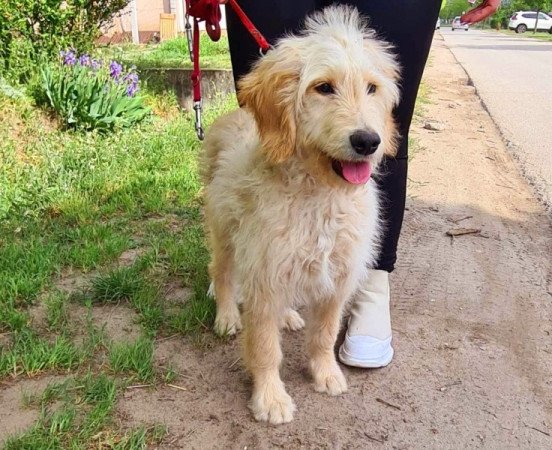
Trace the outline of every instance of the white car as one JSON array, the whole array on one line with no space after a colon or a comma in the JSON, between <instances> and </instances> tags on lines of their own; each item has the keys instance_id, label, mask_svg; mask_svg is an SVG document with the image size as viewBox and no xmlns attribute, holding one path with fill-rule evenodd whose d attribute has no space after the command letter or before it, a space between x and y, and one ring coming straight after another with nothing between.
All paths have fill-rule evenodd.
<instances>
[{"instance_id":1,"label":"white car","mask_svg":"<svg viewBox=\"0 0 552 450\"><path fill-rule=\"evenodd\" d=\"M469 26L468 24L462 24L461 20L461 16L457 16L453 19L451 28L453 32L456 29L463 29L468 32Z\"/></svg>"},{"instance_id":2,"label":"white car","mask_svg":"<svg viewBox=\"0 0 552 450\"><path fill-rule=\"evenodd\" d=\"M544 13L540 12L538 14L538 23L537 20L537 12L531 11L518 11L511 16L508 27L509 29L514 30L518 33L523 33L529 30L534 30L536 23L537 25L537 30L552 32L552 17Z\"/></svg>"}]
</instances>

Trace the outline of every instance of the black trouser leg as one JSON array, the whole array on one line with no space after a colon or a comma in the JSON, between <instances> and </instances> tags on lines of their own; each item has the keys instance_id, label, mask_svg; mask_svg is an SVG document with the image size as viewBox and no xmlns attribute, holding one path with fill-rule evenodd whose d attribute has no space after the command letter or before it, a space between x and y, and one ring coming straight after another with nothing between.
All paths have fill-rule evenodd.
<instances>
[{"instance_id":1,"label":"black trouser leg","mask_svg":"<svg viewBox=\"0 0 552 450\"><path fill-rule=\"evenodd\" d=\"M408 156L408 135L419 86L429 52L437 18L442 0L358 0L351 2L341 2L353 4L364 14L370 17L370 26L376 30L381 37L393 44L401 65L401 100L395 111L395 115L401 136L396 157L383 161L382 176L378 181L382 195L383 214L386 226L381 252L376 268L392 272L396 259L397 248L403 220L406 195ZM325 1L328 5L334 2Z\"/></svg>"},{"instance_id":2,"label":"black trouser leg","mask_svg":"<svg viewBox=\"0 0 552 450\"><path fill-rule=\"evenodd\" d=\"M277 39L287 32L293 32L300 29L306 15L320 7L320 2L315 0L278 0L274 2L269 2L262 0L240 0L239 4L255 26L272 45ZM253 63L260 55L258 45L243 25L230 6L226 6L226 11L229 42L234 78L236 83L244 74L248 73Z\"/></svg>"},{"instance_id":3,"label":"black trouser leg","mask_svg":"<svg viewBox=\"0 0 552 450\"><path fill-rule=\"evenodd\" d=\"M376 268L390 272L394 269L397 247L403 219L406 193L408 145L408 133L411 122L418 89L429 51L441 2L441 0L351 0L342 2L356 6L360 12L370 17L370 25L385 39L393 44L402 67L401 78L401 102L394 112L401 136L397 156L383 161L383 175L378 181L383 198L383 214L387 224L382 245L382 251ZM255 0L242 0L240 4L258 29L272 42L285 32L298 30L306 14L313 10L337 1L295 0L282 0L271 3ZM256 44L234 14L227 8L229 38L235 81L250 70L251 65L260 54Z\"/></svg>"}]
</instances>

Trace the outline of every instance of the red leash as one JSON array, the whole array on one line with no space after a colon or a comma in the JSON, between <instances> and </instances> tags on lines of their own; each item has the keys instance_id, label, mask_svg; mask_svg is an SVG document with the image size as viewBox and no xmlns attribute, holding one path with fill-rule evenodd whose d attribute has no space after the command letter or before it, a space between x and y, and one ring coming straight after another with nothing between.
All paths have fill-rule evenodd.
<instances>
[{"instance_id":1,"label":"red leash","mask_svg":"<svg viewBox=\"0 0 552 450\"><path fill-rule=\"evenodd\" d=\"M228 3L233 9L236 14L240 19L242 23L252 36L254 38L262 52L268 51L271 47L270 45L261 33L257 29L241 8L238 4L236 0L228 0Z\"/></svg>"},{"instance_id":2,"label":"red leash","mask_svg":"<svg viewBox=\"0 0 552 450\"><path fill-rule=\"evenodd\" d=\"M200 140L204 140L204 131L202 127L201 117L202 107L201 88L200 84L201 74L199 62L199 23L205 20L206 31L210 38L215 42L219 40L221 35L220 23L221 19L220 0L184 0L186 7L186 22L185 27L190 58L193 63L193 69L191 77L193 89L193 108L195 112L195 128L197 135ZM227 2L232 8L241 21L260 47L261 52L265 52L270 49L270 45L254 25L237 3L236 0L228 0ZM190 24L190 16L192 16L194 23L192 36L192 28Z\"/></svg>"}]
</instances>

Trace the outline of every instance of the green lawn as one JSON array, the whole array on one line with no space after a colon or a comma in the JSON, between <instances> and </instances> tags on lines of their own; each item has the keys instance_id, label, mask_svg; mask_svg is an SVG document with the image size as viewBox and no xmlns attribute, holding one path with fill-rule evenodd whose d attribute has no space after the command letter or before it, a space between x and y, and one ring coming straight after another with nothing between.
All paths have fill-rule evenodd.
<instances>
[{"instance_id":1,"label":"green lawn","mask_svg":"<svg viewBox=\"0 0 552 450\"><path fill-rule=\"evenodd\" d=\"M119 46L110 46L99 49L100 54L107 58L113 58L123 62L128 65L135 65L138 69L155 68L191 68L192 64L189 57L188 48L186 38L181 37L158 44L140 45L126 44ZM228 39L226 35L221 36L221 38L218 42L214 42L203 32L200 41L200 63L202 68L219 68L230 69L231 65L228 46Z\"/></svg>"},{"instance_id":2,"label":"green lawn","mask_svg":"<svg viewBox=\"0 0 552 450\"><path fill-rule=\"evenodd\" d=\"M201 201L196 159L199 146L190 115L181 113L171 100L150 95L147 101L156 113L137 127L108 134L62 131L48 115L35 107L27 97L9 98L0 92L0 383L8 385L44 374L64 374L66 381L53 383L37 398L21 398L26 405L40 411L39 419L27 432L11 438L5 445L6 449L75 448L145 448L146 443L158 441L164 434L163 428L151 423L131 431L119 431L111 415L118 395L131 383L159 384L171 381L175 376L171 367L159 367L154 363L155 343L160 337L177 334L201 333L210 328L214 313L214 302L206 296L208 278L206 266L208 261L201 222ZM123 305L133 312L140 336L133 340L117 343L93 320L94 312L106 305ZM206 107L206 122L236 105L234 99L223 99ZM185 300L176 301L166 297L167 285L176 286L190 293ZM83 282L68 290L65 283L67 276L79 278Z\"/></svg>"},{"instance_id":3,"label":"green lawn","mask_svg":"<svg viewBox=\"0 0 552 450\"><path fill-rule=\"evenodd\" d=\"M540 32L534 33L530 30L525 33L519 33L519 34L512 30L500 30L500 34L501 33L518 37L523 38L530 38L542 40L547 41L552 41L552 34L551 34L547 32Z\"/></svg>"}]
</instances>

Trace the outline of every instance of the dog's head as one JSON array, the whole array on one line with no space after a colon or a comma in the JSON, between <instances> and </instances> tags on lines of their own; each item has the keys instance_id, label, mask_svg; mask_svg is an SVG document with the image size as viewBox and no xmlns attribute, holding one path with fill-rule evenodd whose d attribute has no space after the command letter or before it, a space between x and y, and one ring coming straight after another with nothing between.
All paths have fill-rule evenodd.
<instances>
[{"instance_id":1,"label":"dog's head","mask_svg":"<svg viewBox=\"0 0 552 450\"><path fill-rule=\"evenodd\" d=\"M306 163L311 171L334 181L338 177L351 184L365 184L384 154L394 154L396 132L392 112L399 99L398 80L399 68L389 44L377 39L374 32L368 28L356 9L345 6L331 6L306 18L305 28L299 35L283 37L273 49L256 63L252 71L240 81L238 95L241 104L249 108L255 116L263 148L269 161L277 165L295 155Z\"/></svg>"}]
</instances>

